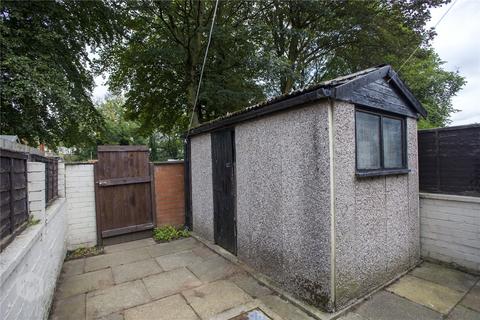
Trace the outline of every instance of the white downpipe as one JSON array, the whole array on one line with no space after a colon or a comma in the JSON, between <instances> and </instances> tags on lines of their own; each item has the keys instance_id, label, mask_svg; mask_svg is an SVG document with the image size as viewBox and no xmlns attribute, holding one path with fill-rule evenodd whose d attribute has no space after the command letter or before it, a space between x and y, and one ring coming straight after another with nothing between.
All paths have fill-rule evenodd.
<instances>
[{"instance_id":1,"label":"white downpipe","mask_svg":"<svg viewBox=\"0 0 480 320\"><path fill-rule=\"evenodd\" d=\"M334 130L333 113L334 101L330 99L328 107L328 126L329 148L329 153L330 197L330 242L331 246L330 251L330 302L333 308L335 308L335 240L335 181L334 154Z\"/></svg>"}]
</instances>

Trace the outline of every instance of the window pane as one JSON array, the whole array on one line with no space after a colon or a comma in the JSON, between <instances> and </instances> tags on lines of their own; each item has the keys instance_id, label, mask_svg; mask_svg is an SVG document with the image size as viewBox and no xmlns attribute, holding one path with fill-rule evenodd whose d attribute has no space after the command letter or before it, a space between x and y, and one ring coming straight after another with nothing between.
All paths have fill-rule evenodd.
<instances>
[{"instance_id":1,"label":"window pane","mask_svg":"<svg viewBox=\"0 0 480 320\"><path fill-rule=\"evenodd\" d=\"M403 155L402 136L402 124L401 120L384 117L383 120L383 133L384 155L384 168L398 168L403 167L403 161L402 153Z\"/></svg>"},{"instance_id":2,"label":"window pane","mask_svg":"<svg viewBox=\"0 0 480 320\"><path fill-rule=\"evenodd\" d=\"M380 137L379 133L380 127L380 117L375 115L361 112L356 112L356 145L357 169L380 169Z\"/></svg>"}]
</instances>

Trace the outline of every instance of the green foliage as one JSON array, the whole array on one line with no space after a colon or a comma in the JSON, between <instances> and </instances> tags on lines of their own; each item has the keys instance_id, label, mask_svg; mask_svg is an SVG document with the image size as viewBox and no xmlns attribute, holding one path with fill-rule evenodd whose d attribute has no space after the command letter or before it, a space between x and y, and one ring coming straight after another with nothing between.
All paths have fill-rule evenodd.
<instances>
[{"instance_id":1,"label":"green foliage","mask_svg":"<svg viewBox=\"0 0 480 320\"><path fill-rule=\"evenodd\" d=\"M163 241L169 241L177 239L182 238L190 237L190 232L186 229L181 228L177 228L173 226L167 225L168 226L164 226L157 228L154 229L153 236L154 240L162 242Z\"/></svg>"},{"instance_id":2,"label":"green foliage","mask_svg":"<svg viewBox=\"0 0 480 320\"><path fill-rule=\"evenodd\" d=\"M170 135L164 135L156 133L149 138L150 158L151 161L166 161L170 159L183 159L184 145L183 141L178 134Z\"/></svg>"},{"instance_id":3,"label":"green foliage","mask_svg":"<svg viewBox=\"0 0 480 320\"><path fill-rule=\"evenodd\" d=\"M86 47L92 48L112 41L115 35L114 11L107 1L2 1L0 9L0 40L2 44L0 68L2 86L0 115L2 120L0 127L2 134L15 134L33 146L43 143L53 148L62 143L66 146L71 146L80 142L93 141L96 137L91 133L102 123L101 118L91 100L91 92L94 82L88 67L90 61Z\"/></svg>"},{"instance_id":4,"label":"green foliage","mask_svg":"<svg viewBox=\"0 0 480 320\"><path fill-rule=\"evenodd\" d=\"M35 219L33 216L29 216L27 223L27 227L28 227L36 225L40 223L40 219Z\"/></svg>"},{"instance_id":5,"label":"green foliage","mask_svg":"<svg viewBox=\"0 0 480 320\"><path fill-rule=\"evenodd\" d=\"M126 101L125 105L130 117L139 121L143 131L150 133L156 130L167 135L183 132L188 124L194 100L214 5L213 1L168 1L155 1L129 2L119 10L124 19L122 23L128 28L128 35L123 41L114 43L105 49L102 55L103 67L102 71L110 72L109 84L113 90L125 90ZM256 80L256 72L260 67L255 55L256 47L252 40L251 26L244 23L251 9L251 3L247 1L220 1L217 18L198 105L195 114L199 121L207 121L250 104L263 98L263 92Z\"/></svg>"},{"instance_id":6,"label":"green foliage","mask_svg":"<svg viewBox=\"0 0 480 320\"><path fill-rule=\"evenodd\" d=\"M79 258L88 257L99 255L104 253L104 248L99 246L94 246L92 247L83 247L72 250L67 251L66 259L64 260L70 260Z\"/></svg>"}]
</instances>

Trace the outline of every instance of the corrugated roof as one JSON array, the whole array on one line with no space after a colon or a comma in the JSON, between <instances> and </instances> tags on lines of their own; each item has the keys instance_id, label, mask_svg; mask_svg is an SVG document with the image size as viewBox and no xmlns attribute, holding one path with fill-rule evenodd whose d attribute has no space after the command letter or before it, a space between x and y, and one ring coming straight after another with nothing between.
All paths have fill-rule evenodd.
<instances>
[{"instance_id":1,"label":"corrugated roof","mask_svg":"<svg viewBox=\"0 0 480 320\"><path fill-rule=\"evenodd\" d=\"M214 123L218 121L226 119L242 114L256 110L281 101L310 92L317 90L321 88L332 88L349 82L359 77L369 73L378 70L386 65L380 65L375 67L370 68L354 73L344 76L339 77L312 85L299 89L293 91L289 93L276 96L256 104L234 112L230 112L213 120L203 123L191 129L197 129Z\"/></svg>"}]
</instances>

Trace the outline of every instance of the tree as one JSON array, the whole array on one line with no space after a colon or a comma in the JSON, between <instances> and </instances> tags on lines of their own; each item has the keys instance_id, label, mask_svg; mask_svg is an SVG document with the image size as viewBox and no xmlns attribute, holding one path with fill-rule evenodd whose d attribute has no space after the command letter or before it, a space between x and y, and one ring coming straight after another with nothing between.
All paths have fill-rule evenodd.
<instances>
[{"instance_id":1,"label":"tree","mask_svg":"<svg viewBox=\"0 0 480 320\"><path fill-rule=\"evenodd\" d=\"M0 131L5 134L15 134L32 145L43 143L52 148L62 142L66 147L89 140L94 140L93 129L101 125L101 119L91 100L91 92L93 85L93 78L88 68L89 62L87 46L94 47L112 41L116 33L114 12L109 3L97 1L2 1L0 12L0 40L2 46L0 56L1 80L2 84L0 113L1 119Z\"/></svg>"},{"instance_id":2,"label":"tree","mask_svg":"<svg viewBox=\"0 0 480 320\"><path fill-rule=\"evenodd\" d=\"M140 120L143 132L152 132L156 130L168 135L185 130L193 109L202 61L204 54L215 2L209 1L169 0L171 1L145 1L128 3L122 10L124 24L129 30L125 39L107 48L102 55L104 66L102 70L110 72L110 86L115 90L125 90L126 104L129 117ZM198 104L195 108L195 118L202 122L210 120L226 113L241 108L262 98L263 93L255 78L258 65L255 59L255 48L249 27L244 20L250 13L250 3L243 1L220 1L212 40Z\"/></svg>"},{"instance_id":3,"label":"tree","mask_svg":"<svg viewBox=\"0 0 480 320\"><path fill-rule=\"evenodd\" d=\"M264 80L269 84L270 94L286 93L313 83L347 74L380 64L391 64L395 70L401 69L401 76L411 88L413 92L424 105L429 113L428 119L420 121L420 127L445 126L450 115L454 110L451 104L451 98L463 87L464 79L456 72L449 72L442 69L442 62L428 43L435 35L434 30L426 29L426 24L430 17L429 9L449 2L449 0L396 1L386 0L362 1L294 1L272 0L264 4L269 10L262 10L262 27L268 39L258 45L267 47L261 51L270 55L270 64ZM407 59L418 47L422 48L405 64Z\"/></svg>"}]
</instances>

